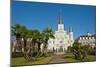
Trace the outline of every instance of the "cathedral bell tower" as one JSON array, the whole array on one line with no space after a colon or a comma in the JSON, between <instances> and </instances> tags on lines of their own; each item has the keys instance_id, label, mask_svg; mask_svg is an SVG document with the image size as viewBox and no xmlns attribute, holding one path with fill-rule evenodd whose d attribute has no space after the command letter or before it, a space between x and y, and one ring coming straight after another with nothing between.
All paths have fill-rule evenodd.
<instances>
[{"instance_id":1,"label":"cathedral bell tower","mask_svg":"<svg viewBox=\"0 0 100 67\"><path fill-rule=\"evenodd\" d=\"M59 20L58 27L58 31L64 31L64 26L62 18L62 16L59 16Z\"/></svg>"},{"instance_id":2,"label":"cathedral bell tower","mask_svg":"<svg viewBox=\"0 0 100 67\"><path fill-rule=\"evenodd\" d=\"M72 27L69 27L69 34L70 44L72 47L72 43L74 42L73 36L73 32Z\"/></svg>"}]
</instances>

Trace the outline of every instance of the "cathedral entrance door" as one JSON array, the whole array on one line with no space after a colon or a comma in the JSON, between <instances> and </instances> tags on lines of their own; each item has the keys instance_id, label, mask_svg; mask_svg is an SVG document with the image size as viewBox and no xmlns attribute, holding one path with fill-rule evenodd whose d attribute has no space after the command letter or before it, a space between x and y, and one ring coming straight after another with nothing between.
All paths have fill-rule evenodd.
<instances>
[{"instance_id":1,"label":"cathedral entrance door","mask_svg":"<svg viewBox=\"0 0 100 67\"><path fill-rule=\"evenodd\" d=\"M58 52L63 52L63 48L64 47L60 46Z\"/></svg>"}]
</instances>

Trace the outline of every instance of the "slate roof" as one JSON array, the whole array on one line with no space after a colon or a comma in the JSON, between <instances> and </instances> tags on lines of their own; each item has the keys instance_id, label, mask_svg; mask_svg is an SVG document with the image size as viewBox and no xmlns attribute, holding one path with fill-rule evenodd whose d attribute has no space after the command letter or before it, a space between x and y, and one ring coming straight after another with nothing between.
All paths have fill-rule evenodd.
<instances>
[{"instance_id":1,"label":"slate roof","mask_svg":"<svg viewBox=\"0 0 100 67\"><path fill-rule=\"evenodd\" d=\"M75 39L75 41L77 41L81 38L79 37L92 37L96 38L96 35L94 34L92 35L82 35Z\"/></svg>"}]
</instances>

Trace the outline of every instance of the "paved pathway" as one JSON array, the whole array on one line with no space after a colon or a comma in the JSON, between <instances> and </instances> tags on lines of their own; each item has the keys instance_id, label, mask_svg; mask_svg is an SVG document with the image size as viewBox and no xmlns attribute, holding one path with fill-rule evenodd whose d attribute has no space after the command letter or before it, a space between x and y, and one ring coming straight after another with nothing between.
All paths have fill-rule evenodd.
<instances>
[{"instance_id":1,"label":"paved pathway","mask_svg":"<svg viewBox=\"0 0 100 67\"><path fill-rule=\"evenodd\" d=\"M48 64L59 63L65 63L66 62L66 58L65 60L64 55L54 55L54 57L50 60Z\"/></svg>"}]
</instances>

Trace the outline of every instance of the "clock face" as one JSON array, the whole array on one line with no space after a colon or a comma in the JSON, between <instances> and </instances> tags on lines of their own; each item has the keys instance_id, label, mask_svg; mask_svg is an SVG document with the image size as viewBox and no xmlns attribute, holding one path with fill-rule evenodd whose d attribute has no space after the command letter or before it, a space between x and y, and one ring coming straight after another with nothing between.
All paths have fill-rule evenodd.
<instances>
[{"instance_id":1,"label":"clock face","mask_svg":"<svg viewBox=\"0 0 100 67\"><path fill-rule=\"evenodd\" d=\"M64 42L61 40L60 43L61 44Z\"/></svg>"}]
</instances>

